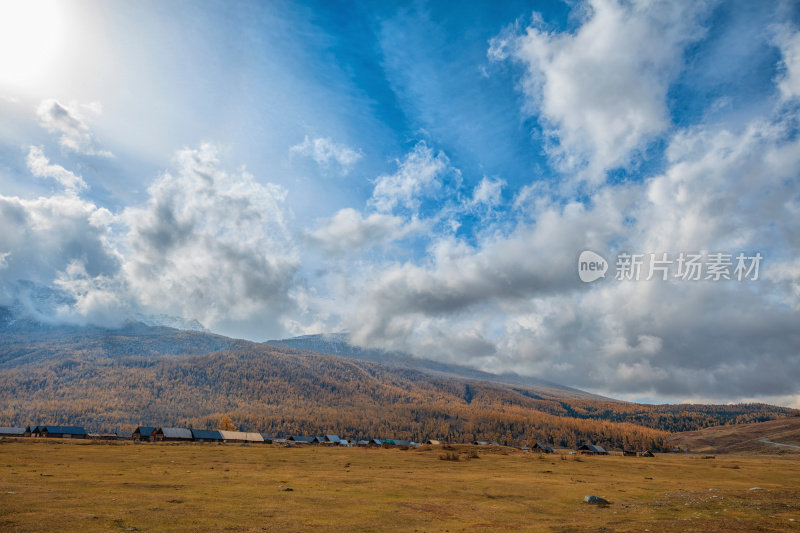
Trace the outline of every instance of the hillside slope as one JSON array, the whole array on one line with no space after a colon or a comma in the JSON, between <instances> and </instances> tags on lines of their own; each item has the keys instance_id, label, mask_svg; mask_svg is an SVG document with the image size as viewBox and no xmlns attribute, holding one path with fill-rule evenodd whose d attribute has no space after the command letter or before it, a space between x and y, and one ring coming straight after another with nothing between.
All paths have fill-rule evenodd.
<instances>
[{"instance_id":1,"label":"hillside slope","mask_svg":"<svg viewBox=\"0 0 800 533\"><path fill-rule=\"evenodd\" d=\"M19 425L39 422L83 424L92 427L131 429L141 423L145 424L214 427L223 413L228 413L240 428L282 435L335 433L360 438L391 436L417 440L435 438L451 441L491 440L518 444L540 439L571 447L586 440L598 440L610 446L661 446L666 433L630 424L560 417L535 409L538 403L560 400L543 395L536 399L496 384L481 382L466 383L427 375L411 370L391 368L374 363L275 348L255 346L248 350L169 359L122 357L102 362L65 358L46 366L30 366L0 371L0 425Z\"/></svg>"},{"instance_id":2,"label":"hillside slope","mask_svg":"<svg viewBox=\"0 0 800 533\"><path fill-rule=\"evenodd\" d=\"M428 359L414 357L404 353L362 348L350 344L347 334L334 334L326 335L316 334L277 340L271 340L264 343L269 345L344 357L352 359L377 362L389 366L411 369L446 377L465 378L511 385L549 389L566 392L579 397L583 397L608 400L609 399L580 390L534 377L511 374L494 374L459 365L442 363Z\"/></svg>"},{"instance_id":3,"label":"hillside slope","mask_svg":"<svg viewBox=\"0 0 800 533\"><path fill-rule=\"evenodd\" d=\"M678 446L689 452L700 453L769 453L773 454L800 453L800 416L797 416L764 422L742 425L715 426L699 430L674 434L668 441L670 445Z\"/></svg>"}]
</instances>

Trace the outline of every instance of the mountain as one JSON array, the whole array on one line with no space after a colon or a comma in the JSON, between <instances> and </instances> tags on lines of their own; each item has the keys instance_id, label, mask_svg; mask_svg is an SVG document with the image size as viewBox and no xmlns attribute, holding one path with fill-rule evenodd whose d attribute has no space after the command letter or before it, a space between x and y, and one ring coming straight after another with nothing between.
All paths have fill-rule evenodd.
<instances>
[{"instance_id":1,"label":"mountain","mask_svg":"<svg viewBox=\"0 0 800 533\"><path fill-rule=\"evenodd\" d=\"M487 379L458 375L462 368L410 368L395 361L391 364L238 340L212 334L130 322L119 328L44 324L0 308L0 425L25 425L33 423L79 424L95 430L112 429L132 430L138 424L192 427L214 427L225 413L242 429L279 435L335 433L352 438L393 437L420 441L429 438L458 442L481 440L518 444L544 441L567 447L589 441L612 447L658 448L664 446L669 432L692 430L714 425L769 420L794 414L794 410L758 404L726 406L702 405L641 405L602 398L548 384L543 387L513 383L505 377L477 374ZM334 342L343 351L347 339Z\"/></svg>"},{"instance_id":2,"label":"mountain","mask_svg":"<svg viewBox=\"0 0 800 533\"><path fill-rule=\"evenodd\" d=\"M508 373L498 375L455 364L444 363L422 358L417 358L401 352L391 352L373 349L364 349L350 344L348 335L343 333L308 335L279 340L271 340L264 343L273 346L284 347L366 361L371 361L389 366L416 370L438 376L470 379L518 386L550 389L580 396L608 400L600 396L537 378Z\"/></svg>"},{"instance_id":3,"label":"mountain","mask_svg":"<svg viewBox=\"0 0 800 533\"><path fill-rule=\"evenodd\" d=\"M150 357L205 354L252 344L248 342L208 333L181 330L159 326L149 326L143 323L130 321L119 328L57 324L51 324L20 316L8 308L0 307L0 369L40 363L44 364L77 355L85 361L112 359L124 356Z\"/></svg>"},{"instance_id":4,"label":"mountain","mask_svg":"<svg viewBox=\"0 0 800 533\"><path fill-rule=\"evenodd\" d=\"M186 319L165 314L149 315L138 314L133 318L137 321L149 326L160 326L189 331L195 331L207 333L212 333L199 322L195 319Z\"/></svg>"}]
</instances>

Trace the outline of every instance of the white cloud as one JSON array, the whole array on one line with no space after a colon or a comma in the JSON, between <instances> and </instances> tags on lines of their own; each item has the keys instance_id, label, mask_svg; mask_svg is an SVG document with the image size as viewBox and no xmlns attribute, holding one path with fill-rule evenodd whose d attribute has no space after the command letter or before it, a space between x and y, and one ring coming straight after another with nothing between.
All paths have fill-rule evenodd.
<instances>
[{"instance_id":1,"label":"white cloud","mask_svg":"<svg viewBox=\"0 0 800 533\"><path fill-rule=\"evenodd\" d=\"M357 305L358 311L348 326L358 341L385 346L392 336L389 332L403 331L421 317L442 317L485 312L486 306L506 302L520 302L540 294L555 294L576 289L579 283L576 273L563 265L571 265L583 245L599 246L622 226L622 220L615 206L602 210L587 211L581 204L572 203L562 207L552 206L538 214L538 224L532 227L522 226L506 238L492 234L472 246L451 237L443 237L434 241L428 251L429 264L417 265L410 262L377 269L378 274L365 282ZM618 200L609 195L597 199L598 206L604 206Z\"/></svg>"},{"instance_id":2,"label":"white cloud","mask_svg":"<svg viewBox=\"0 0 800 533\"><path fill-rule=\"evenodd\" d=\"M54 282L54 286L60 289L65 294L70 296L70 302L59 306L56 311L59 318L73 321L77 320L88 323L104 325L117 325L121 322L134 316L135 312L138 308L124 280L116 272L105 274L90 275L87 271L84 261L74 260L67 264L65 269L59 272Z\"/></svg>"},{"instance_id":3,"label":"white cloud","mask_svg":"<svg viewBox=\"0 0 800 533\"><path fill-rule=\"evenodd\" d=\"M479 206L494 207L500 204L502 200L502 190L506 183L503 179L491 179L485 176L478 185L474 188L472 197L468 203L469 207L475 207Z\"/></svg>"},{"instance_id":4,"label":"white cloud","mask_svg":"<svg viewBox=\"0 0 800 533\"><path fill-rule=\"evenodd\" d=\"M775 43L779 46L782 56L781 66L785 69L778 81L778 86L784 99L788 99L800 96L800 32L796 31L787 26L780 27Z\"/></svg>"},{"instance_id":5,"label":"white cloud","mask_svg":"<svg viewBox=\"0 0 800 533\"><path fill-rule=\"evenodd\" d=\"M354 150L343 144L336 143L329 138L319 138L311 139L306 135L304 141L290 148L291 153L310 157L318 164L322 166L328 166L333 162L337 163L343 174L349 173L355 163L359 161L363 156L361 152Z\"/></svg>"},{"instance_id":6,"label":"white cloud","mask_svg":"<svg viewBox=\"0 0 800 533\"><path fill-rule=\"evenodd\" d=\"M399 165L398 171L391 175L380 176L376 179L372 197L368 203L380 212L390 212L397 208L406 209L414 212L418 210L423 196L435 194L442 187L441 177L446 171L451 170L449 160L443 152L436 153L423 142L419 142Z\"/></svg>"},{"instance_id":7,"label":"white cloud","mask_svg":"<svg viewBox=\"0 0 800 533\"><path fill-rule=\"evenodd\" d=\"M275 184L260 184L248 172L229 173L222 169L214 146L206 144L195 150L187 149L178 152L176 173L166 172L149 187L147 204L128 208L118 216L79 197L74 190L32 200L0 196L0 259L0 303L20 305L38 319L114 325L139 314L164 313L197 320L227 334L253 337L279 335L281 315L295 308L290 292L299 264L289 233L284 205L286 191ZM38 148L33 147L28 159L32 171L71 184L71 172L49 163Z\"/></svg>"},{"instance_id":8,"label":"white cloud","mask_svg":"<svg viewBox=\"0 0 800 533\"><path fill-rule=\"evenodd\" d=\"M512 56L527 68L522 88L528 99L528 112L539 114L540 122L555 140L548 152L563 172L578 173L582 179L602 181L605 171L628 164L633 153L643 148L648 141L669 128L670 122L666 99L669 83L679 73L683 48L702 34L697 22L704 4L695 2L591 0L588 4L582 25L574 33L547 31L539 16L535 16L531 25L520 36L509 30L492 40L488 56L498 61Z\"/></svg>"},{"instance_id":9,"label":"white cloud","mask_svg":"<svg viewBox=\"0 0 800 533\"><path fill-rule=\"evenodd\" d=\"M53 179L62 185L66 190L75 192L87 188L87 185L83 179L59 165L54 164L50 164L49 159L45 156L41 147L31 146L26 159L26 163L29 169L34 176L42 178L49 178Z\"/></svg>"},{"instance_id":10,"label":"white cloud","mask_svg":"<svg viewBox=\"0 0 800 533\"><path fill-rule=\"evenodd\" d=\"M279 315L293 306L288 294L299 263L287 227L284 203L287 191L274 184L262 185L246 172L231 174L221 170L215 147L205 143L198 149L184 149L177 154L177 173L166 172L148 188L149 198L146 206L126 209L122 218L131 227L126 239L129 255L124 267L128 284L144 306L164 312L200 320L206 327L218 329L228 327L231 334L242 322L262 323L262 331L272 331Z\"/></svg>"},{"instance_id":11,"label":"white cloud","mask_svg":"<svg viewBox=\"0 0 800 533\"><path fill-rule=\"evenodd\" d=\"M68 104L63 104L54 99L46 99L40 103L37 109L37 114L40 124L51 133L60 134L59 143L63 148L79 154L107 157L113 157L112 152L96 149L95 141L87 123L88 116L98 116L102 114L102 107L99 103L81 104L74 103Z\"/></svg>"},{"instance_id":12,"label":"white cloud","mask_svg":"<svg viewBox=\"0 0 800 533\"><path fill-rule=\"evenodd\" d=\"M0 239L0 251L4 258L4 267L0 273L0 299L4 305L16 303L38 318L51 321L57 314L61 319L85 321L85 317L70 307L74 300L74 294L66 287L59 289L53 283L71 270L80 269L86 280L115 278L119 272L122 258L112 244L108 221L113 217L108 211L82 199L70 192L36 199L24 199L0 196L0 225L3 229ZM103 324L124 318L117 311L106 315L95 315ZM93 313L88 301L82 311Z\"/></svg>"},{"instance_id":13,"label":"white cloud","mask_svg":"<svg viewBox=\"0 0 800 533\"><path fill-rule=\"evenodd\" d=\"M316 229L307 234L313 245L319 247L329 255L340 255L356 253L359 249L382 245L395 240L400 239L412 232L417 232L424 228L425 224L415 219L406 222L402 217L380 213L375 213L365 216L351 208L346 208L337 212L332 218L321 221Z\"/></svg>"}]
</instances>

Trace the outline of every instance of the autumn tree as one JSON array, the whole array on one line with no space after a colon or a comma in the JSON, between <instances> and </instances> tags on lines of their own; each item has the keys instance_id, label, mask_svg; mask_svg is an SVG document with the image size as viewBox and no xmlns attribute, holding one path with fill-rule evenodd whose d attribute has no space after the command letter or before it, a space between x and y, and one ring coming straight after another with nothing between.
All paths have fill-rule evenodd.
<instances>
[{"instance_id":1,"label":"autumn tree","mask_svg":"<svg viewBox=\"0 0 800 533\"><path fill-rule=\"evenodd\" d=\"M229 415L225 414L220 419L218 429L226 431L236 431L237 429Z\"/></svg>"}]
</instances>

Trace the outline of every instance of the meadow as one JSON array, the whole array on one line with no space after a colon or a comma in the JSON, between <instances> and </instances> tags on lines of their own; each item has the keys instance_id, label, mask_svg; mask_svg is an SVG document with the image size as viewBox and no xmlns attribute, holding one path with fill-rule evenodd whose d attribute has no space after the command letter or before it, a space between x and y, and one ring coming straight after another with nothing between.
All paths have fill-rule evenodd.
<instances>
[{"instance_id":1,"label":"meadow","mask_svg":"<svg viewBox=\"0 0 800 533\"><path fill-rule=\"evenodd\" d=\"M610 456L539 455L503 447L427 446L409 450L273 446L269 445L80 442L56 439L8 439L0 440L0 530L5 531L495 531L703 531L800 531L800 455L715 455L660 454L653 458ZM603 506L584 504L586 494L605 497L611 504Z\"/></svg>"}]
</instances>

